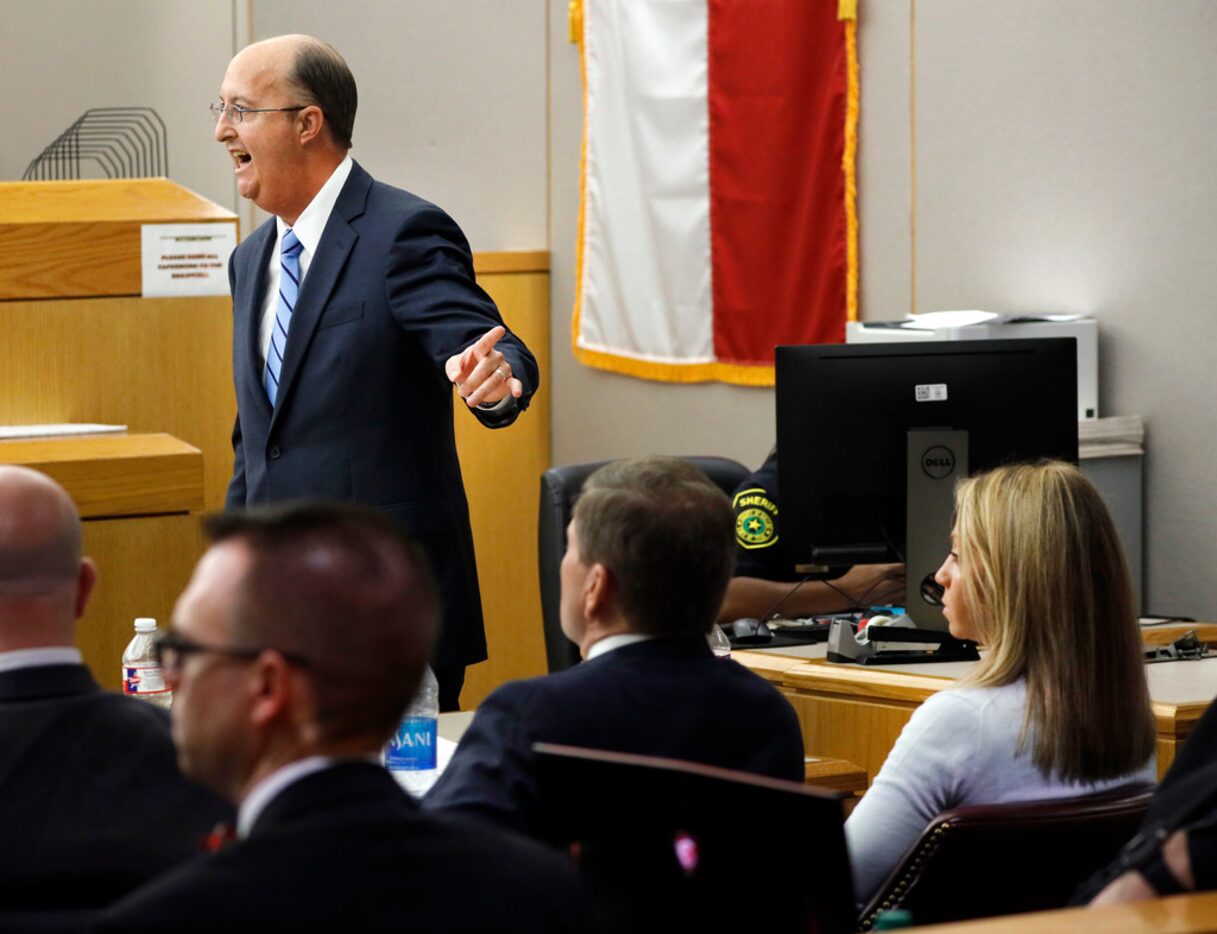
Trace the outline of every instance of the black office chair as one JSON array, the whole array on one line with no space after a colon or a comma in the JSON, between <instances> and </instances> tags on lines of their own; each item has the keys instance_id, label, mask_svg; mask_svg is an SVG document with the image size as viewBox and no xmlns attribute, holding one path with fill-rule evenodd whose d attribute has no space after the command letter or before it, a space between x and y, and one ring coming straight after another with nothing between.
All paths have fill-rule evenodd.
<instances>
[{"instance_id":1,"label":"black office chair","mask_svg":"<svg viewBox=\"0 0 1217 934\"><path fill-rule=\"evenodd\" d=\"M679 931L784 934L851 931L854 921L853 886L844 837L840 794L746 773L676 760L536 743L536 774L542 838L572 853L586 884L599 930L643 934Z\"/></svg>"},{"instance_id":2,"label":"black office chair","mask_svg":"<svg viewBox=\"0 0 1217 934\"><path fill-rule=\"evenodd\" d=\"M579 649L566 638L561 629L559 609L560 591L560 565L566 549L566 529L571 517L572 506L588 477L607 461L553 467L542 474L538 524L539 570L543 624L549 672L556 672L580 662ZM693 457L683 458L697 467L729 496L750 473L746 467L727 457Z\"/></svg>"},{"instance_id":3,"label":"black office chair","mask_svg":"<svg viewBox=\"0 0 1217 934\"><path fill-rule=\"evenodd\" d=\"M859 930L871 930L881 911L900 908L910 911L917 926L1065 907L1076 887L1110 862L1141 825L1151 798L1151 786L1138 786L1095 796L956 808L939 815L924 831L860 915Z\"/></svg>"}]
</instances>

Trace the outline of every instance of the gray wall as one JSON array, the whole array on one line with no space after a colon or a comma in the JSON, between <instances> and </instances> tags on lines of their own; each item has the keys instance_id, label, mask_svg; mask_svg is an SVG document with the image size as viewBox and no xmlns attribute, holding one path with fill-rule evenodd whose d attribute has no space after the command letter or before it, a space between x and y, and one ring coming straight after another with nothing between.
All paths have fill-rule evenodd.
<instances>
[{"instance_id":1,"label":"gray wall","mask_svg":"<svg viewBox=\"0 0 1217 934\"><path fill-rule=\"evenodd\" d=\"M1208 566L1217 534L1217 506L1209 476L1217 451L1208 354L1217 332L1213 314L1217 187L1217 5L1208 0L1071 0L924 0L916 6L916 214L910 167L910 1L864 0L859 34L862 69L860 192L863 315L874 319L945 307L1089 312L1102 322L1102 405L1107 414L1142 414L1148 422L1146 604L1156 609L1206 615L1217 594ZM598 372L575 364L569 351L581 117L578 51L567 42L567 0L263 0L0 0L0 74L7 80L6 132L0 140L0 178L17 178L33 155L88 106L154 105L169 124L171 174L196 191L238 210L229 164L212 136L204 105L214 98L227 59L247 40L286 31L311 31L331 39L351 62L362 87L355 155L378 176L436 200L458 217L476 250L551 248L553 257L553 433L555 461L566 462L644 452L720 453L757 463L773 439L772 391L715 385L669 387ZM916 222L916 295L910 257Z\"/></svg>"},{"instance_id":2,"label":"gray wall","mask_svg":"<svg viewBox=\"0 0 1217 934\"><path fill-rule=\"evenodd\" d=\"M918 4L915 27L916 95L916 307L1082 312L1100 319L1101 405L1104 414L1141 414L1147 422L1145 606L1152 611L1210 615L1217 588L1211 569L1217 534L1217 504L1211 468L1217 453L1209 352L1217 341L1215 255L1217 248L1217 5L1207 0L1179 0L1168 5L1139 0L1018 0L938 0ZM863 3L862 245L864 302L867 316L896 317L910 307L909 15L905 4Z\"/></svg>"},{"instance_id":3,"label":"gray wall","mask_svg":"<svg viewBox=\"0 0 1217 934\"><path fill-rule=\"evenodd\" d=\"M31 160L90 107L147 106L154 108L167 125L170 175L181 184L227 207L235 207L235 192L230 165L212 139L212 123L206 105L215 98L223 70L232 53L234 24L232 3L211 0L45 0L0 0L0 76L3 80L5 132L0 135L0 180L18 180ZM85 177L105 177L93 164L87 163Z\"/></svg>"},{"instance_id":4,"label":"gray wall","mask_svg":"<svg viewBox=\"0 0 1217 934\"><path fill-rule=\"evenodd\" d=\"M230 161L214 138L206 104L216 99L224 70L235 50L252 40L287 32L310 32L330 40L349 61L360 85L360 110L353 155L380 179L417 191L444 206L463 226L475 250L538 250L547 248L546 53L546 8L541 0L361 0L131 0L0 0L0 73L9 91L4 107L6 131L0 138L0 179L18 179L31 159L90 106L153 106L168 124L170 175L180 183L240 213L246 234L256 214L237 200ZM104 177L88 165L89 177Z\"/></svg>"},{"instance_id":5,"label":"gray wall","mask_svg":"<svg viewBox=\"0 0 1217 934\"><path fill-rule=\"evenodd\" d=\"M360 101L353 156L378 179L414 191L443 206L460 223L476 251L547 249L546 78L546 15L541 0L322 0L251 0L254 40L293 31L314 34L332 43L347 59L359 83Z\"/></svg>"}]
</instances>

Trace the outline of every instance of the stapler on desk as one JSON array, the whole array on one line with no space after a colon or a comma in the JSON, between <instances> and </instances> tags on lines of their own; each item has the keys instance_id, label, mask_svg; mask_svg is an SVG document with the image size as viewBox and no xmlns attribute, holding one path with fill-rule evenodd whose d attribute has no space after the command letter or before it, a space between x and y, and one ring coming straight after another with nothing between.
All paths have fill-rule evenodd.
<instances>
[{"instance_id":1,"label":"stapler on desk","mask_svg":"<svg viewBox=\"0 0 1217 934\"><path fill-rule=\"evenodd\" d=\"M860 643L857 638L857 624L844 620L837 620L831 625L827 645L827 660L831 662L873 665L979 660L977 645L974 641L957 639L946 632L890 625L868 627L866 641Z\"/></svg>"},{"instance_id":2,"label":"stapler on desk","mask_svg":"<svg viewBox=\"0 0 1217 934\"><path fill-rule=\"evenodd\" d=\"M1206 657L1210 654L1207 644L1200 640L1197 632L1193 628L1167 646L1145 647L1145 659L1146 663L1155 662L1185 660L1198 660Z\"/></svg>"}]
</instances>

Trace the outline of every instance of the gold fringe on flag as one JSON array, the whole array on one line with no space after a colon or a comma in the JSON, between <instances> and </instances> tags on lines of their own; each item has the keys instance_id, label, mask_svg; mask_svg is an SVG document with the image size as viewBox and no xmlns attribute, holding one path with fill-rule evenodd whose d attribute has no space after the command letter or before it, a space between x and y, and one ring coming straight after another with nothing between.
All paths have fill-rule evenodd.
<instances>
[{"instance_id":1,"label":"gold fringe on flag","mask_svg":"<svg viewBox=\"0 0 1217 934\"><path fill-rule=\"evenodd\" d=\"M583 29L583 4L582 0L569 0L568 9L568 20L569 28L568 39L571 44L580 44L582 39Z\"/></svg>"},{"instance_id":2,"label":"gold fringe on flag","mask_svg":"<svg viewBox=\"0 0 1217 934\"><path fill-rule=\"evenodd\" d=\"M847 72L847 89L843 165L845 178L846 242L847 265L846 278L846 308L848 321L858 321L858 287L859 263L856 165L857 161L859 97L859 74L856 37L857 0L839 0L839 18L845 21Z\"/></svg>"}]
</instances>

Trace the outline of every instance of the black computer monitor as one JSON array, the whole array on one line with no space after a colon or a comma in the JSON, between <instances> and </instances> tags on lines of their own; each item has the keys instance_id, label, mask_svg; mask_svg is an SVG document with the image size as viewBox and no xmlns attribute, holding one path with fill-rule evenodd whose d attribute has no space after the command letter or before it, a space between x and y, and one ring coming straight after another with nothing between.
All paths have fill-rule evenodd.
<instances>
[{"instance_id":1,"label":"black computer monitor","mask_svg":"<svg viewBox=\"0 0 1217 934\"><path fill-rule=\"evenodd\" d=\"M1052 338L943 342L784 346L776 348L776 388L781 534L797 564L793 571L812 574L830 566L903 561L908 565L907 611L920 628L947 630L940 610L920 598L920 583L939 566L949 547L955 480L1006 463L1046 458L1078 461L1076 339Z\"/></svg>"}]
</instances>

